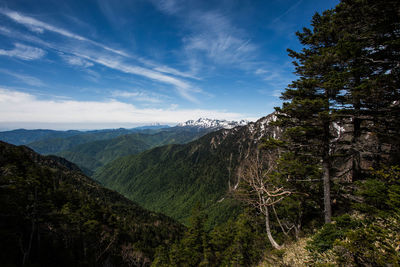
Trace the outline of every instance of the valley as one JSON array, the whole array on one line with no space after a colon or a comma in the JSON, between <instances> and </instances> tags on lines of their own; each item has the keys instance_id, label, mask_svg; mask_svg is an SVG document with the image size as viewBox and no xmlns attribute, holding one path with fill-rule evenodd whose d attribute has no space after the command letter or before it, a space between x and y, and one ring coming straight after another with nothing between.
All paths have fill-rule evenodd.
<instances>
[{"instance_id":1,"label":"valley","mask_svg":"<svg viewBox=\"0 0 400 267\"><path fill-rule=\"evenodd\" d=\"M383 0L296 1L237 2L233 1L120 1L116 4L108 1L51 3L45 0L46 5L5 0L0 7L0 81L0 128L9 130L0 132L0 265L9 267L58 266L97 267L139 266L144 267L251 266L400 266L400 12L398 1Z\"/></svg>"}]
</instances>

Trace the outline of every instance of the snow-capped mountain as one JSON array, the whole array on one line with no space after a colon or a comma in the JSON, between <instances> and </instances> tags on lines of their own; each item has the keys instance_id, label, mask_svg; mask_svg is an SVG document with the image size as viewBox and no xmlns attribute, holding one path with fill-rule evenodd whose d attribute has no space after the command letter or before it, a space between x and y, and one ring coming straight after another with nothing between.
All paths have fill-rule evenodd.
<instances>
[{"instance_id":1,"label":"snow-capped mountain","mask_svg":"<svg viewBox=\"0 0 400 267\"><path fill-rule=\"evenodd\" d=\"M204 118L200 118L197 120L189 120L183 123L179 123L176 127L191 127L221 129L231 129L237 126L243 126L248 124L248 120L234 121L221 120Z\"/></svg>"}]
</instances>

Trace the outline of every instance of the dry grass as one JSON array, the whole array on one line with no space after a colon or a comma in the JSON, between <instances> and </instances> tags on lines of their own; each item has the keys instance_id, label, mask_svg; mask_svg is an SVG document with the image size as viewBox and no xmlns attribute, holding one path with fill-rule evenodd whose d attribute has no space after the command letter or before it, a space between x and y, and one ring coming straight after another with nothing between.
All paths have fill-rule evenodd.
<instances>
[{"instance_id":1,"label":"dry grass","mask_svg":"<svg viewBox=\"0 0 400 267\"><path fill-rule=\"evenodd\" d=\"M275 255L271 255L271 252L268 256L268 258L264 259L262 263L261 263L256 267L265 267L286 266L301 267L306 266L310 266L311 260L309 253L305 248L309 239L310 238L302 238L297 241L287 244L286 245L280 258L278 255L280 253L275 253Z\"/></svg>"}]
</instances>

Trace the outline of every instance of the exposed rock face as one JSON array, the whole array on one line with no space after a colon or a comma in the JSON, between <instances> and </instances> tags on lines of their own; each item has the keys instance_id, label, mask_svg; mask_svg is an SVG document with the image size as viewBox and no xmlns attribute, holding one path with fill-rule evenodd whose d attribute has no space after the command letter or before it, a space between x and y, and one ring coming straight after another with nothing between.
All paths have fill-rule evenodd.
<instances>
[{"instance_id":1,"label":"exposed rock face","mask_svg":"<svg viewBox=\"0 0 400 267\"><path fill-rule=\"evenodd\" d=\"M179 220L184 221L189 217L194 203L200 202L205 209L213 213L215 222L220 222L228 218L218 218L226 211L229 200L226 195L238 188L242 171L246 160L256 155L263 138L282 138L283 129L271 123L277 120L277 114L273 113L256 121L230 129L222 129L208 134L190 143L183 145L173 145L161 147L146 151L140 154L119 159L107 165L97 172L94 177L107 186L119 191L145 207L157 211L161 211ZM354 138L353 122L349 119L336 122L331 125L332 134L331 153L334 159L331 165L332 169L332 179L351 183L358 174L372 166L376 165L377 152L385 150L392 154L392 148L385 144L377 145L377 135L370 131L363 130L360 136ZM277 155L272 155L268 160L275 161ZM379 157L384 158L385 154Z\"/></svg>"},{"instance_id":2,"label":"exposed rock face","mask_svg":"<svg viewBox=\"0 0 400 267\"><path fill-rule=\"evenodd\" d=\"M333 123L333 130L332 134L336 137L332 143L331 152L334 157L332 164L334 178L347 182L351 182L360 178L364 173L368 173L373 168L379 168L379 164L395 164L399 157L399 145L391 139L385 138L375 126L372 117L361 117L360 130L355 135L354 126L354 122L352 118L345 119Z\"/></svg>"},{"instance_id":3,"label":"exposed rock face","mask_svg":"<svg viewBox=\"0 0 400 267\"><path fill-rule=\"evenodd\" d=\"M226 155L224 159L227 163L229 174L228 186L229 191L237 189L239 183L241 167L242 163L251 156L255 154L259 147L262 138L281 138L283 129L270 123L276 121L277 117L274 112L262 118L255 122L250 122L245 126L221 130L211 137L210 144L211 150L216 152L221 151L231 151L229 155Z\"/></svg>"},{"instance_id":4,"label":"exposed rock face","mask_svg":"<svg viewBox=\"0 0 400 267\"><path fill-rule=\"evenodd\" d=\"M375 126L372 117L362 117L358 136L355 136L354 126L354 122L352 118L348 118L333 122L331 126L332 142L331 140L332 170L332 178L344 182L351 182L360 178L362 174L370 172L371 168L379 168L379 164L396 164L400 156L399 144L389 138L385 138ZM283 129L275 125L271 125L271 122L278 120L276 114L274 113L260 119L256 122L252 122L244 127L239 127L229 130L223 130L221 134L214 136L210 143L216 150L219 144L223 144L223 140L231 138L236 140L239 157L238 158L238 163L247 158L254 152L260 144L261 139L270 137L278 139L282 138ZM389 134L393 137L393 132Z\"/></svg>"},{"instance_id":5,"label":"exposed rock face","mask_svg":"<svg viewBox=\"0 0 400 267\"><path fill-rule=\"evenodd\" d=\"M110 188L117 190L148 209L162 212L184 223L190 215L194 204L199 203L211 214L209 218L210 224L214 224L226 221L235 212L226 212L234 209L232 205L233 199L225 197L229 192L238 188L240 167L244 161L255 153L262 137L279 137L281 131L270 123L276 119L276 115L272 114L244 126L240 126L229 129L222 129L210 133L190 143L182 145L172 145L160 147L146 151L140 154L118 159L105 166L95 173L94 178Z\"/></svg>"}]
</instances>

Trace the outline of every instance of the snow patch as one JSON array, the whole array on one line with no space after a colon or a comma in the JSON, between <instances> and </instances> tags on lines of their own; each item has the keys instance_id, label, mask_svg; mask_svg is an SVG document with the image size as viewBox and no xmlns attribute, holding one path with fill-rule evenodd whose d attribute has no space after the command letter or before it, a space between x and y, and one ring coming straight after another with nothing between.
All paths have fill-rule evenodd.
<instances>
[{"instance_id":1,"label":"snow patch","mask_svg":"<svg viewBox=\"0 0 400 267\"><path fill-rule=\"evenodd\" d=\"M235 121L220 120L214 119L202 118L197 119L199 120L189 120L183 123L180 123L176 126L181 127L188 127L211 128L219 128L230 129L234 128L238 126L243 126L248 124L249 123L247 120Z\"/></svg>"},{"instance_id":2,"label":"snow patch","mask_svg":"<svg viewBox=\"0 0 400 267\"><path fill-rule=\"evenodd\" d=\"M335 122L334 123L333 121L332 126L336 134L336 138L335 138L332 140L333 142L338 140L341 136L342 134L345 130L346 129Z\"/></svg>"}]
</instances>

